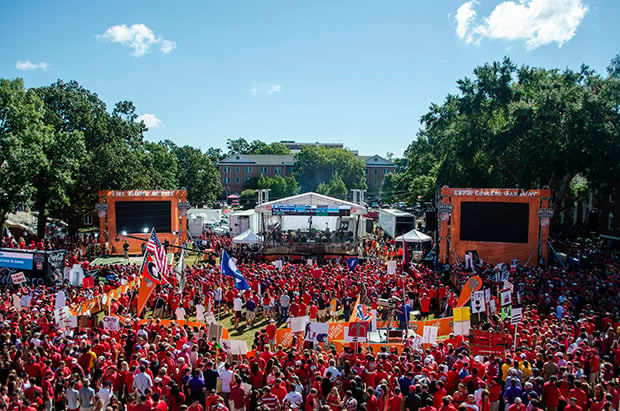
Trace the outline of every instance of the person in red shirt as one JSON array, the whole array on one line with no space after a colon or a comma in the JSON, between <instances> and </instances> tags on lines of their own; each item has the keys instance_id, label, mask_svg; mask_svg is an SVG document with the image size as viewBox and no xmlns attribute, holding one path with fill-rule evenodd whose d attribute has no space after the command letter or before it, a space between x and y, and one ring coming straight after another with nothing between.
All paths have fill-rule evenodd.
<instances>
[{"instance_id":1,"label":"person in red shirt","mask_svg":"<svg viewBox=\"0 0 620 411\"><path fill-rule=\"evenodd\" d=\"M399 387L395 387L393 393L390 397L388 401L387 410L385 411L399 411L401 410L402 398L402 394Z\"/></svg>"},{"instance_id":2,"label":"person in red shirt","mask_svg":"<svg viewBox=\"0 0 620 411\"><path fill-rule=\"evenodd\" d=\"M379 403L374 391L373 387L368 387L367 390L367 396L368 394L366 405L366 410L369 411L379 411Z\"/></svg>"},{"instance_id":3,"label":"person in red shirt","mask_svg":"<svg viewBox=\"0 0 620 411\"><path fill-rule=\"evenodd\" d=\"M583 408L578 405L577 404L577 398L573 397L571 397L569 401L569 405L564 408L564 411L583 411Z\"/></svg>"},{"instance_id":4,"label":"person in red shirt","mask_svg":"<svg viewBox=\"0 0 620 411\"><path fill-rule=\"evenodd\" d=\"M587 409L587 405L588 397L585 391L581 388L582 384L580 380L574 380L574 388L569 391L568 396L570 398L575 398L577 402L576 401L576 405L580 407L584 410Z\"/></svg>"},{"instance_id":5,"label":"person in red shirt","mask_svg":"<svg viewBox=\"0 0 620 411\"><path fill-rule=\"evenodd\" d=\"M427 293L424 293L420 301L421 310L420 311L422 318L427 318L430 312L430 306L431 300L428 295Z\"/></svg>"},{"instance_id":6,"label":"person in red shirt","mask_svg":"<svg viewBox=\"0 0 620 411\"><path fill-rule=\"evenodd\" d=\"M456 407L453 405L449 396L445 396L447 397L443 397L442 401L442 405L439 409L438 411L457 411Z\"/></svg>"},{"instance_id":7,"label":"person in red shirt","mask_svg":"<svg viewBox=\"0 0 620 411\"><path fill-rule=\"evenodd\" d=\"M152 407L153 411L166 411L168 410L168 406L165 402L160 400L161 397L159 393L155 392L154 392L151 397L153 402Z\"/></svg>"},{"instance_id":8,"label":"person in red shirt","mask_svg":"<svg viewBox=\"0 0 620 411\"><path fill-rule=\"evenodd\" d=\"M196 399L187 409L187 411L201 411L203 410L203 406L201 405L200 404L198 399Z\"/></svg>"},{"instance_id":9,"label":"person in red shirt","mask_svg":"<svg viewBox=\"0 0 620 411\"><path fill-rule=\"evenodd\" d=\"M501 381L499 377L493 377L488 387L489 395L490 407L491 411L498 411L499 407L499 403L502 392Z\"/></svg>"},{"instance_id":10,"label":"person in red shirt","mask_svg":"<svg viewBox=\"0 0 620 411\"><path fill-rule=\"evenodd\" d=\"M525 404L524 406L520 397L516 397L514 402L508 409L508 411L526 411L526 407ZM576 411L578 410L574 410L572 411Z\"/></svg>"},{"instance_id":11,"label":"person in red shirt","mask_svg":"<svg viewBox=\"0 0 620 411\"><path fill-rule=\"evenodd\" d=\"M442 402L443 398L447 395L447 391L444 389L444 385L442 381L438 380L439 381L435 381L435 385L436 389L435 393L433 395L433 406L436 410L442 406Z\"/></svg>"},{"instance_id":12,"label":"person in red shirt","mask_svg":"<svg viewBox=\"0 0 620 411\"><path fill-rule=\"evenodd\" d=\"M275 351L276 346L276 342L275 340L277 328L273 319L270 319L269 323L266 327L265 331L269 342L269 344L272 349L272 351Z\"/></svg>"}]
</instances>

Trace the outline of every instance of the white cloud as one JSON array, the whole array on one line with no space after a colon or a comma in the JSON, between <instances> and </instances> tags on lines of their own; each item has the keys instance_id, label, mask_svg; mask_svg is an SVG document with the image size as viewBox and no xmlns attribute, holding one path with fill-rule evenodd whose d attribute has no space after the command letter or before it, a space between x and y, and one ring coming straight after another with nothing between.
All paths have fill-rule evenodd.
<instances>
[{"instance_id":1,"label":"white cloud","mask_svg":"<svg viewBox=\"0 0 620 411\"><path fill-rule=\"evenodd\" d=\"M33 63L28 60L23 61L19 60L18 60L16 64L16 69L24 71L36 70L38 69L42 70L47 71L47 70L49 66L46 62Z\"/></svg>"},{"instance_id":2,"label":"white cloud","mask_svg":"<svg viewBox=\"0 0 620 411\"><path fill-rule=\"evenodd\" d=\"M474 9L474 5L478 3L473 0L465 3L460 6L457 11L456 16L457 27L456 28L457 34L461 39L465 39L469 44L472 33L471 32L470 27L474 21L476 16L476 12Z\"/></svg>"},{"instance_id":3,"label":"white cloud","mask_svg":"<svg viewBox=\"0 0 620 411\"><path fill-rule=\"evenodd\" d=\"M148 53L151 47L158 48L164 54L168 54L176 48L176 42L169 40L157 35L149 28L143 24L135 24L129 27L123 24L110 27L101 35L97 35L97 39L101 41L108 41L118 43L133 49L133 56L140 57Z\"/></svg>"},{"instance_id":4,"label":"white cloud","mask_svg":"<svg viewBox=\"0 0 620 411\"><path fill-rule=\"evenodd\" d=\"M263 93L272 94L276 93L280 93L281 89L281 84L276 84L264 82L254 82L250 89L251 94L256 95Z\"/></svg>"},{"instance_id":5,"label":"white cloud","mask_svg":"<svg viewBox=\"0 0 620 411\"><path fill-rule=\"evenodd\" d=\"M580 0L535 0L505 1L496 6L488 17L484 18L482 23L475 25L476 12L473 7L478 3L474 0L461 4L456 15L457 35L468 43L478 44L482 38L487 37L493 39L516 40L524 40L528 51L554 42L560 47L575 36L576 31L589 8Z\"/></svg>"},{"instance_id":6,"label":"white cloud","mask_svg":"<svg viewBox=\"0 0 620 411\"><path fill-rule=\"evenodd\" d=\"M145 125L148 129L159 128L160 128L165 126L163 122L153 114L149 114L145 113L146 114L139 115L137 118L137 122L143 121Z\"/></svg>"}]
</instances>

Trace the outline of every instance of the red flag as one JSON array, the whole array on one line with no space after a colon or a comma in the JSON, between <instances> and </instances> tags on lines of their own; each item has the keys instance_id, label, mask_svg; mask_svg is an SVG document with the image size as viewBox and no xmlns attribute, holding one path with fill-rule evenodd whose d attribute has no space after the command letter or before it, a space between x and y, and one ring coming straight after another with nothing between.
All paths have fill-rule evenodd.
<instances>
[{"instance_id":1,"label":"red flag","mask_svg":"<svg viewBox=\"0 0 620 411\"><path fill-rule=\"evenodd\" d=\"M160 274L159 268L153 258L149 255L146 260L143 266L142 275L145 278L147 278L156 284L163 284L165 281L165 279L161 272Z\"/></svg>"},{"instance_id":2,"label":"red flag","mask_svg":"<svg viewBox=\"0 0 620 411\"><path fill-rule=\"evenodd\" d=\"M92 277L85 277L83 278L83 282L82 284L84 288L93 288L94 286L94 278Z\"/></svg>"}]
</instances>

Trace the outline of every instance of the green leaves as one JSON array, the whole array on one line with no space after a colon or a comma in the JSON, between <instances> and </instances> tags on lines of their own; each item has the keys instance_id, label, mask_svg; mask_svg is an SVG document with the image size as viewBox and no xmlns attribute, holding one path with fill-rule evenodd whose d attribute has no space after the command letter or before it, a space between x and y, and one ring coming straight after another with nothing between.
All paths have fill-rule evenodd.
<instances>
[{"instance_id":1,"label":"green leaves","mask_svg":"<svg viewBox=\"0 0 620 411\"><path fill-rule=\"evenodd\" d=\"M472 79L467 78L457 81L458 95L448 95L443 105L433 104L422 118L423 128L407 150L408 165L405 173L410 179L409 189L422 188L430 181L422 176L431 177L434 186L495 187L537 188L548 185L555 189L561 202L573 177L580 174L589 183L606 184L620 177L620 168L617 159L620 147L618 114L620 110L620 87L614 74L618 59L610 67L610 77L602 78L584 65L579 72L540 69L525 66L518 68L508 59L476 68ZM431 190L425 197L430 200Z\"/></svg>"},{"instance_id":2,"label":"green leaves","mask_svg":"<svg viewBox=\"0 0 620 411\"><path fill-rule=\"evenodd\" d=\"M315 191L319 189L319 185L323 184L320 189L323 191L332 191L326 187L331 186L334 190L337 185L338 187L335 192L343 193L341 182L342 180L347 193L349 189L366 188L366 184L364 172L364 163L351 152L347 150L337 148L329 149L322 146L303 146L300 152L295 154L294 171L295 177L303 192L310 191Z\"/></svg>"},{"instance_id":3,"label":"green leaves","mask_svg":"<svg viewBox=\"0 0 620 411\"><path fill-rule=\"evenodd\" d=\"M15 211L20 202L28 202L35 191L34 179L41 169L47 166L47 159L43 150L43 142L49 138L52 130L43 123L44 109L43 103L32 90L25 91L22 79L10 80L0 79L0 222L5 220L8 213Z\"/></svg>"}]
</instances>

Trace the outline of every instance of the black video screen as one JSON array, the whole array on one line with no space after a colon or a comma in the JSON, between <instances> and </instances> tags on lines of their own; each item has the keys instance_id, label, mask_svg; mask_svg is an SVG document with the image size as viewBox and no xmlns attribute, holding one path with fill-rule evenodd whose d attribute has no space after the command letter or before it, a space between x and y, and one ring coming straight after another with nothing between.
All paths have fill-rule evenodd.
<instances>
[{"instance_id":1,"label":"black video screen","mask_svg":"<svg viewBox=\"0 0 620 411\"><path fill-rule=\"evenodd\" d=\"M461 202L461 222L460 237L461 241L499 242L510 243L528 243L529 213L529 203L485 202Z\"/></svg>"},{"instance_id":2,"label":"black video screen","mask_svg":"<svg viewBox=\"0 0 620 411\"><path fill-rule=\"evenodd\" d=\"M115 203L117 232L138 233L150 232L154 226L157 233L171 233L171 201L119 201Z\"/></svg>"}]
</instances>

